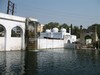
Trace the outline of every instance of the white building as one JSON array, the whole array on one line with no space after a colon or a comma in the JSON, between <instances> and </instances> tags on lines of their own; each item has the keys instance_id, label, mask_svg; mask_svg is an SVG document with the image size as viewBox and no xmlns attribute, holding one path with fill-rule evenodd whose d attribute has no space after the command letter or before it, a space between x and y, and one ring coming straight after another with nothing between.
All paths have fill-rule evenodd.
<instances>
[{"instance_id":1,"label":"white building","mask_svg":"<svg viewBox=\"0 0 100 75\"><path fill-rule=\"evenodd\" d=\"M49 29L48 29L44 32L40 33L40 38L38 40L38 47L36 48L40 49L51 48L74 48L74 46L73 42L76 42L76 36L75 35L71 35L71 34L66 32L66 29L62 28L60 31L61 32L58 32L59 30L56 28L51 29L53 30ZM70 32L71 32L71 31L70 30Z\"/></svg>"},{"instance_id":2,"label":"white building","mask_svg":"<svg viewBox=\"0 0 100 75\"><path fill-rule=\"evenodd\" d=\"M66 43L70 42L71 43L76 41L76 36L75 35L71 35L71 34L66 32L66 29L62 28L59 33L58 30L59 32L58 28L53 28L51 32L51 29L48 29L44 32L40 33L40 38L47 38L51 39L49 38L54 39L66 39Z\"/></svg>"},{"instance_id":3,"label":"white building","mask_svg":"<svg viewBox=\"0 0 100 75\"><path fill-rule=\"evenodd\" d=\"M66 29L62 28L59 33L57 28L53 28L52 30L47 29L46 32L42 33L40 33L40 37L38 39L37 36L38 36L36 32L36 30L38 31L42 31L41 28L41 26L38 30L36 27L38 26L37 21L39 20L32 18L28 18L15 16L6 14L0 13L0 51L4 51L19 50L25 50L26 46L28 47L32 46L33 49L34 45L36 49L55 48L64 48L65 44L71 43L76 41L76 36L66 32ZM27 39L25 37L26 33L25 35L25 30L28 30L28 33L30 37L29 36L28 42L24 41ZM33 36L36 35L35 39L34 40ZM33 40L35 43L35 44L31 41Z\"/></svg>"},{"instance_id":4,"label":"white building","mask_svg":"<svg viewBox=\"0 0 100 75\"><path fill-rule=\"evenodd\" d=\"M4 51L17 50L25 50L25 30L26 26L25 28L26 18L24 17L20 17L6 14L0 13L0 28L4 28L3 29L4 32L2 33L1 31L0 34L3 36L0 36L0 51ZM19 33L17 34L21 36L14 36L14 35L16 32L16 27L20 28L19 29L18 32ZM29 18L31 21L37 21L37 19ZM3 33L5 35L2 35Z\"/></svg>"}]
</instances>

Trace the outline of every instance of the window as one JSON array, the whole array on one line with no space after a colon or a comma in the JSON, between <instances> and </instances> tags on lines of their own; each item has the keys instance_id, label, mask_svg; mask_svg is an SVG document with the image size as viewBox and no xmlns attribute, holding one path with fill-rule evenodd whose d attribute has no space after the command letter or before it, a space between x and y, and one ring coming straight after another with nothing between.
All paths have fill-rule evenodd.
<instances>
[{"instance_id":1,"label":"window","mask_svg":"<svg viewBox=\"0 0 100 75\"><path fill-rule=\"evenodd\" d=\"M4 37L5 35L5 33L6 31L4 26L0 24L0 37Z\"/></svg>"},{"instance_id":2,"label":"window","mask_svg":"<svg viewBox=\"0 0 100 75\"><path fill-rule=\"evenodd\" d=\"M21 37L22 33L22 29L19 27L18 26L14 27L11 31L11 37Z\"/></svg>"}]
</instances>

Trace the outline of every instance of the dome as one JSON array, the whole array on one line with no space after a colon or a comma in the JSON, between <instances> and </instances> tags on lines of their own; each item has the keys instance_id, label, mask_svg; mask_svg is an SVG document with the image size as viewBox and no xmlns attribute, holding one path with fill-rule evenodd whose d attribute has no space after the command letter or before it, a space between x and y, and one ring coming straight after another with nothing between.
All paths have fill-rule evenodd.
<instances>
[{"instance_id":1,"label":"dome","mask_svg":"<svg viewBox=\"0 0 100 75\"><path fill-rule=\"evenodd\" d=\"M50 29L46 29L47 34L48 32L52 32L51 31Z\"/></svg>"},{"instance_id":2,"label":"dome","mask_svg":"<svg viewBox=\"0 0 100 75\"><path fill-rule=\"evenodd\" d=\"M58 32L58 28L53 28L53 32Z\"/></svg>"},{"instance_id":3,"label":"dome","mask_svg":"<svg viewBox=\"0 0 100 75\"><path fill-rule=\"evenodd\" d=\"M63 28L62 27L61 32L66 32L66 30L67 29Z\"/></svg>"}]
</instances>

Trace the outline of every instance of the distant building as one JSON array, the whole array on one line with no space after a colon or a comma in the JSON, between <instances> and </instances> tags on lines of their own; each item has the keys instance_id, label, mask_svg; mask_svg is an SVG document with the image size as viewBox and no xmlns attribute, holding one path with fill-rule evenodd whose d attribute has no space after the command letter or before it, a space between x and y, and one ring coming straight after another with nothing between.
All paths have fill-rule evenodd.
<instances>
[{"instance_id":1,"label":"distant building","mask_svg":"<svg viewBox=\"0 0 100 75\"><path fill-rule=\"evenodd\" d=\"M44 25L43 24L39 24L37 28L37 32L43 32L43 27Z\"/></svg>"},{"instance_id":2,"label":"distant building","mask_svg":"<svg viewBox=\"0 0 100 75\"><path fill-rule=\"evenodd\" d=\"M95 31L94 32L90 32L84 29L83 30L81 25L80 27L80 43L84 45L92 44L94 42L98 41L97 28L95 26Z\"/></svg>"},{"instance_id":3,"label":"distant building","mask_svg":"<svg viewBox=\"0 0 100 75\"><path fill-rule=\"evenodd\" d=\"M62 28L60 31L60 32L58 32L59 31L58 28L53 28L52 30L48 29L45 32L40 33L40 38L48 38L48 39L63 39L63 40L66 39L66 43L70 42L71 43L76 41L76 36L75 35L72 35L70 33L66 32L66 29ZM69 30L70 30L70 29ZM70 31L71 32L71 31Z\"/></svg>"}]
</instances>

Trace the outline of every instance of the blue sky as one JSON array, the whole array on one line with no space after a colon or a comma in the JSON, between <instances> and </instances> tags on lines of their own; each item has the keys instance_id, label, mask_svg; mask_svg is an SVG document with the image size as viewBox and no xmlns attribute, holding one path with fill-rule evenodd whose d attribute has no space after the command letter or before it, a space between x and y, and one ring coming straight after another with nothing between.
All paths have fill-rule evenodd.
<instances>
[{"instance_id":1,"label":"blue sky","mask_svg":"<svg viewBox=\"0 0 100 75\"><path fill-rule=\"evenodd\" d=\"M100 25L100 0L10 0L15 3L15 15L26 17L33 17L39 20L39 22L43 23L44 24L51 22L58 22L62 24L63 23L65 23L69 25L72 24L78 26L83 25L83 27L87 27L95 23L99 23ZM2 12L6 13L7 7L7 0L0 0L0 5L3 7L0 7L0 12Z\"/></svg>"}]
</instances>

